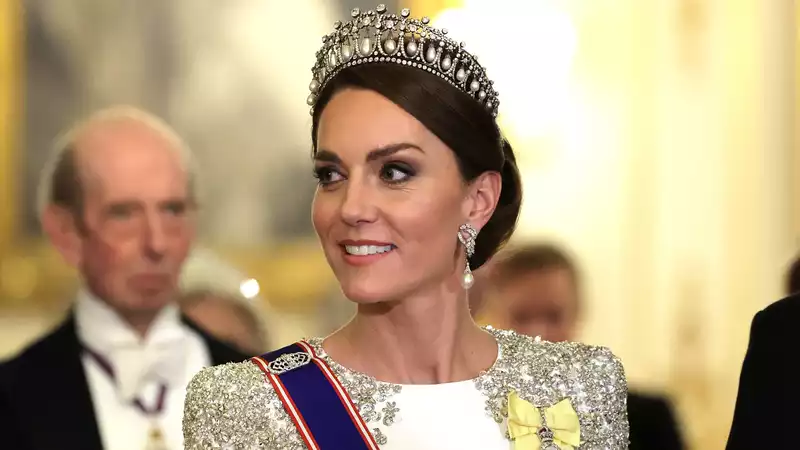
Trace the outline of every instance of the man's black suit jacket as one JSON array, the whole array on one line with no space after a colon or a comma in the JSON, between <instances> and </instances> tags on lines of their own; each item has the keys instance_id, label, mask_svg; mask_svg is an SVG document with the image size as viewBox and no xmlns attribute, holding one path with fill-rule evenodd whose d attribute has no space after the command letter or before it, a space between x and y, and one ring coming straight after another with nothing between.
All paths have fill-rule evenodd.
<instances>
[{"instance_id":1,"label":"man's black suit jacket","mask_svg":"<svg viewBox=\"0 0 800 450\"><path fill-rule=\"evenodd\" d=\"M647 395L630 391L628 398L628 414L630 429L630 443L629 450L681 450L685 449L680 428L668 399L659 396Z\"/></svg>"},{"instance_id":2,"label":"man's black suit jacket","mask_svg":"<svg viewBox=\"0 0 800 450\"><path fill-rule=\"evenodd\" d=\"M74 318L70 316L54 331L30 346L14 359L0 363L0 448L19 450L46 450L65 449L102 450L101 439L81 358L81 347L77 337ZM203 339L209 351L213 365L246 360L246 356L213 338L184 318L185 323L194 329Z\"/></svg>"},{"instance_id":3,"label":"man's black suit jacket","mask_svg":"<svg viewBox=\"0 0 800 450\"><path fill-rule=\"evenodd\" d=\"M798 425L800 418L800 349L800 295L794 295L773 304L756 314L751 325L750 340L742 368L733 421L727 444L727 450L746 450L762 448L800 448L798 437Z\"/></svg>"}]
</instances>

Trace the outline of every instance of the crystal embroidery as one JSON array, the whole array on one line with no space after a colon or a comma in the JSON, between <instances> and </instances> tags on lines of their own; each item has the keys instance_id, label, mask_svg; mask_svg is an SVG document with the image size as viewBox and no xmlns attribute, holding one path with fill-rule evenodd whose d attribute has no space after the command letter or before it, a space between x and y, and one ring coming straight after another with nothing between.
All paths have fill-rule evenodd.
<instances>
[{"instance_id":1,"label":"crystal embroidery","mask_svg":"<svg viewBox=\"0 0 800 450\"><path fill-rule=\"evenodd\" d=\"M622 450L628 448L627 387L621 362L607 349L574 343L552 343L486 327L499 342L500 354L497 363L474 380L475 387L486 397L485 410L489 419L503 425L507 415L507 396L513 389L522 398L539 407L548 407L565 398L569 398L579 416L581 431L581 444L576 450ZM264 381L263 373L253 364L246 362L206 368L194 377L188 388L183 423L186 449L197 450L212 448L264 448L272 450L302 450L306 447L270 384ZM313 339L308 342L328 364L350 394L380 447L392 439L379 428L397 424L402 408L402 386L377 381L368 375L349 370L331 360L321 348L322 339ZM498 432L507 432L503 426Z\"/></svg>"},{"instance_id":2,"label":"crystal embroidery","mask_svg":"<svg viewBox=\"0 0 800 450\"><path fill-rule=\"evenodd\" d=\"M384 434L382 433L380 429L376 428L374 428L373 430L372 428L372 433L378 445L385 445L389 441L388 440Z\"/></svg>"},{"instance_id":3,"label":"crystal embroidery","mask_svg":"<svg viewBox=\"0 0 800 450\"><path fill-rule=\"evenodd\" d=\"M400 411L396 406L396 402L386 402L386 404L382 410L383 416L383 424L387 426L391 426L395 422L395 418L396 414Z\"/></svg>"}]
</instances>

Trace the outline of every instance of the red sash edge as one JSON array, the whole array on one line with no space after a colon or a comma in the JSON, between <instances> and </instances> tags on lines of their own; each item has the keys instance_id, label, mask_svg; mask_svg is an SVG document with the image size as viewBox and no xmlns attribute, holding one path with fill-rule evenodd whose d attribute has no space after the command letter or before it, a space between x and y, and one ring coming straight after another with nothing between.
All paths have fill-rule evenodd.
<instances>
[{"instance_id":1,"label":"red sash edge","mask_svg":"<svg viewBox=\"0 0 800 450\"><path fill-rule=\"evenodd\" d=\"M317 355L312 346L302 339L295 343L308 353L313 361L329 382L337 394L368 448L372 450L380 450L375 439L346 389L341 384L325 361ZM278 376L270 372L266 359L257 355L250 360L264 373L265 377L271 384L303 440L310 450L320 450L319 445L312 435L306 422L298 408Z\"/></svg>"},{"instance_id":2,"label":"red sash edge","mask_svg":"<svg viewBox=\"0 0 800 450\"><path fill-rule=\"evenodd\" d=\"M332 372L327 363L317 355L312 346L305 341L298 341L297 344L306 350L312 357L312 359L319 367L336 391L355 424L361 433L362 437L369 448L377 450L380 448L368 428L366 423L358 410L349 394Z\"/></svg>"},{"instance_id":3,"label":"red sash edge","mask_svg":"<svg viewBox=\"0 0 800 450\"><path fill-rule=\"evenodd\" d=\"M309 450L321 450L313 436L310 432L305 420L291 397L287 392L285 387L278 377L271 373L268 368L268 362L261 357L256 356L251 359L265 374L265 378L270 382L279 398L283 404L285 409L292 420L301 437L306 444Z\"/></svg>"}]
</instances>

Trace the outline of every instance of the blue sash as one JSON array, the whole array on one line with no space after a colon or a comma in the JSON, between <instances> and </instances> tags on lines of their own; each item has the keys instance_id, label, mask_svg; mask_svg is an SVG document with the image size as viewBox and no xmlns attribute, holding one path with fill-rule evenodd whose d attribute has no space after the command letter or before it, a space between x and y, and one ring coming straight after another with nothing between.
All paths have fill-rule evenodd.
<instances>
[{"instance_id":1,"label":"blue sash","mask_svg":"<svg viewBox=\"0 0 800 450\"><path fill-rule=\"evenodd\" d=\"M280 349L251 359L265 374L265 379L269 381L281 400L285 409L293 421L297 430L309 449L318 450L346 449L351 450L378 450L377 444L347 392L324 361L318 357L311 346L304 340Z\"/></svg>"}]
</instances>

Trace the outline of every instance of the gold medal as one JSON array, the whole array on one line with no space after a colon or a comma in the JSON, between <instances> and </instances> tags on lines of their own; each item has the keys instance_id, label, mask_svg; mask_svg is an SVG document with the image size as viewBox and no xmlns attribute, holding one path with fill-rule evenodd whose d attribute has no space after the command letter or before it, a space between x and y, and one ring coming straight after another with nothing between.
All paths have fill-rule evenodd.
<instances>
[{"instance_id":1,"label":"gold medal","mask_svg":"<svg viewBox=\"0 0 800 450\"><path fill-rule=\"evenodd\" d=\"M167 450L167 446L162 432L159 427L154 425L152 426L148 437L148 441L145 450Z\"/></svg>"}]
</instances>

